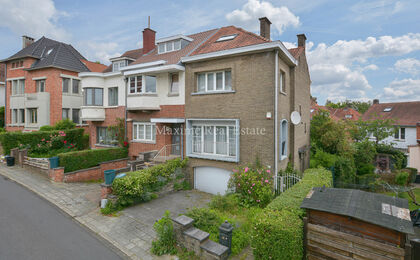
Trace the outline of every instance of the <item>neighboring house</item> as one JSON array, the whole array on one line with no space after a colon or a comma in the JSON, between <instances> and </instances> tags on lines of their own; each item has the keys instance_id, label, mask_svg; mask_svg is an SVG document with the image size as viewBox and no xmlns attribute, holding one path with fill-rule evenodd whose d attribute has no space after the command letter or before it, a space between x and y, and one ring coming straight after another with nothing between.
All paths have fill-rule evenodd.
<instances>
[{"instance_id":1,"label":"neighboring house","mask_svg":"<svg viewBox=\"0 0 420 260\"><path fill-rule=\"evenodd\" d=\"M6 67L4 63L0 63L0 107L6 106L5 105L5 85L6 79L5 81L6 73Z\"/></svg>"},{"instance_id":2,"label":"neighboring house","mask_svg":"<svg viewBox=\"0 0 420 260\"><path fill-rule=\"evenodd\" d=\"M189 169L195 188L214 194L226 192L231 170L240 165L252 164L258 160L274 172L284 169L290 161L297 170L303 171L309 166L310 96L310 78L305 53L305 34L298 35L298 48L287 50L282 41L270 41L270 21L266 18L260 18L261 36L233 26L224 27L217 30L189 56L181 59L185 65L186 101L185 109L186 125L186 154L189 158ZM302 119L297 125L291 124L291 111L298 111Z\"/></svg>"},{"instance_id":3,"label":"neighboring house","mask_svg":"<svg viewBox=\"0 0 420 260\"><path fill-rule=\"evenodd\" d=\"M100 71L104 70L106 66L88 61L75 49L70 45L43 37L36 41L32 38L23 35L23 45L21 50L10 57L2 61L6 64L6 80L7 84L6 91L6 128L8 131L21 130L37 130L44 125L52 125L61 119L68 118L74 121L76 124L81 125L80 115L80 108L83 102L83 97L80 84L79 72Z\"/></svg>"},{"instance_id":4,"label":"neighboring house","mask_svg":"<svg viewBox=\"0 0 420 260\"><path fill-rule=\"evenodd\" d=\"M383 141L384 143L393 144L394 147L402 150L407 151L409 145L413 145L417 144L416 131L416 126L419 121L420 123L420 101L411 102L389 103L379 103L379 100L374 100L372 106L363 115L361 120L366 121L371 120L377 118L386 119L390 119L394 121L394 124L398 129L395 134L395 135L388 138Z\"/></svg>"},{"instance_id":5,"label":"neighboring house","mask_svg":"<svg viewBox=\"0 0 420 260\"><path fill-rule=\"evenodd\" d=\"M321 106L316 103L316 101L312 100L311 103L311 110L310 108L311 114L311 120L313 116L313 115L317 114L320 110L324 110L329 112L331 119L335 120L336 121L343 120L347 120L358 121L361 116L361 114L357 111L351 108L332 108L328 106Z\"/></svg>"},{"instance_id":6,"label":"neighboring house","mask_svg":"<svg viewBox=\"0 0 420 260\"><path fill-rule=\"evenodd\" d=\"M408 167L415 168L418 170L418 171L420 175L420 122L418 122L417 125L416 135L417 143L416 145L409 145L408 148L409 159L408 162Z\"/></svg>"}]
</instances>

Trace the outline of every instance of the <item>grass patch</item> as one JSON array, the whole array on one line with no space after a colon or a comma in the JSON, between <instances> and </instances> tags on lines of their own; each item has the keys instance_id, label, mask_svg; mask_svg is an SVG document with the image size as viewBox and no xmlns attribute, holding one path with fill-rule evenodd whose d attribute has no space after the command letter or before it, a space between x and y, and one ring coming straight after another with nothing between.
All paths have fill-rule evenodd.
<instances>
[{"instance_id":1,"label":"grass patch","mask_svg":"<svg viewBox=\"0 0 420 260\"><path fill-rule=\"evenodd\" d=\"M420 208L420 206L414 204L413 200L412 199L408 194L407 192L401 192L403 193L399 193L398 196L400 198L407 199L409 203L409 210L411 211L416 210ZM413 191L414 194L418 203L420 202L420 188L415 188ZM393 192L386 192L382 194L384 194L390 196L395 197L395 193Z\"/></svg>"}]
</instances>

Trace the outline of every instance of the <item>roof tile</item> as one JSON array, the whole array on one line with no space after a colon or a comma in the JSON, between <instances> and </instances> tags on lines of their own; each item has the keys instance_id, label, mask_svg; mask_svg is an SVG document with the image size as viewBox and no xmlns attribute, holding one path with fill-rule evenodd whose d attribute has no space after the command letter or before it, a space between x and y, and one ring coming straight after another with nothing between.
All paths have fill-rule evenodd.
<instances>
[{"instance_id":1,"label":"roof tile","mask_svg":"<svg viewBox=\"0 0 420 260\"><path fill-rule=\"evenodd\" d=\"M420 101L414 101L412 102L385 103L373 104L363 115L361 120L367 121L373 119L377 116L383 119L391 119L395 121L395 125L408 126L416 126L417 123L420 122ZM392 108L391 111L387 112L384 111L385 108Z\"/></svg>"}]
</instances>

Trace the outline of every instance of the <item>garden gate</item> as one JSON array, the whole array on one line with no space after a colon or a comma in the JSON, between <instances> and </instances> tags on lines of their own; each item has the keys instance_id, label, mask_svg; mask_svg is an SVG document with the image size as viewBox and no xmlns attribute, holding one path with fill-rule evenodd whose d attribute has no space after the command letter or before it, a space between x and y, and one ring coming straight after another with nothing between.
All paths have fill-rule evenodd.
<instances>
[{"instance_id":1,"label":"garden gate","mask_svg":"<svg viewBox=\"0 0 420 260\"><path fill-rule=\"evenodd\" d=\"M290 188L301 180L301 178L299 175L295 174L286 173L283 175L278 175L276 181L276 187L275 191L276 195L278 195L283 192Z\"/></svg>"}]
</instances>

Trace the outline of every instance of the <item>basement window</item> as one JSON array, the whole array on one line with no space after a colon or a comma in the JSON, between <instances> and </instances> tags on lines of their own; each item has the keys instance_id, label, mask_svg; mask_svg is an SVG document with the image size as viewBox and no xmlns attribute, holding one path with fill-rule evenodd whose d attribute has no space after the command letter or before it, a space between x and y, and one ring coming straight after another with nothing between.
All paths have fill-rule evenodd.
<instances>
[{"instance_id":1,"label":"basement window","mask_svg":"<svg viewBox=\"0 0 420 260\"><path fill-rule=\"evenodd\" d=\"M237 38L235 37L239 34L234 34L230 35L226 35L222 36L217 40L215 41L218 42L233 40L235 38Z\"/></svg>"}]
</instances>

